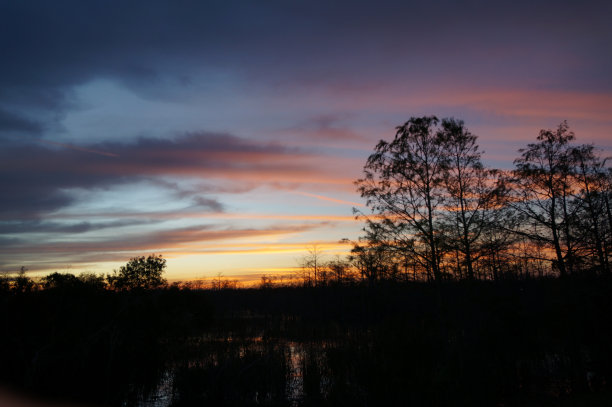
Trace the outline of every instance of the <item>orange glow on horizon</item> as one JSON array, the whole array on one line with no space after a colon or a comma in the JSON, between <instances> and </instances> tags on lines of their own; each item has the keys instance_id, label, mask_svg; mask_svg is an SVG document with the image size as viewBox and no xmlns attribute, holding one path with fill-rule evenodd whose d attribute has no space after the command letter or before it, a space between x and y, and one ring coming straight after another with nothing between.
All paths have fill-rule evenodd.
<instances>
[{"instance_id":1,"label":"orange glow on horizon","mask_svg":"<svg viewBox=\"0 0 612 407\"><path fill-rule=\"evenodd\" d=\"M256 254L261 255L266 254L289 253L305 253L309 247L314 243L303 243L241 243L239 249L236 245L226 244L217 244L209 245L205 248L190 250L170 250L165 252L168 258L191 255L199 255L203 254L207 255L226 254ZM350 250L345 249L349 243L337 242L316 242L317 248L324 252L330 252L341 255L349 254Z\"/></svg>"}]
</instances>

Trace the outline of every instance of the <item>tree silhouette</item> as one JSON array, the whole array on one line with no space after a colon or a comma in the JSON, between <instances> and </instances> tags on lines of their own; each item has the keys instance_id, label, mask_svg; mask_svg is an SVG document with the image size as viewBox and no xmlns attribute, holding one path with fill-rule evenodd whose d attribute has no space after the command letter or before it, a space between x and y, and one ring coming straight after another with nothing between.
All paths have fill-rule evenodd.
<instances>
[{"instance_id":1,"label":"tree silhouette","mask_svg":"<svg viewBox=\"0 0 612 407\"><path fill-rule=\"evenodd\" d=\"M12 288L13 291L19 293L27 293L35 290L37 286L35 282L31 278L26 275L27 267L21 266L20 270L17 276L14 281Z\"/></svg>"},{"instance_id":2,"label":"tree silhouette","mask_svg":"<svg viewBox=\"0 0 612 407\"><path fill-rule=\"evenodd\" d=\"M597 260L595 268L602 272L609 272L610 268L606 245L606 230L610 220L606 215L608 210L606 196L610 194L606 180L607 176L605 164L606 160L601 159L595 154L594 147L590 145L582 145L571 149L574 166L574 174L576 181L575 205L579 215L577 221L581 239L581 247L586 253L593 252Z\"/></svg>"},{"instance_id":3,"label":"tree silhouette","mask_svg":"<svg viewBox=\"0 0 612 407\"><path fill-rule=\"evenodd\" d=\"M46 276L41 279L42 287L46 289L81 289L86 288L98 290L104 289L107 286L103 275L99 275L92 273L82 273L77 276L70 273L63 273L55 272Z\"/></svg>"},{"instance_id":4,"label":"tree silhouette","mask_svg":"<svg viewBox=\"0 0 612 407\"><path fill-rule=\"evenodd\" d=\"M444 198L443 194L444 180L443 176L444 154L438 127L439 120L434 116L417 118L413 117L403 125L398 127L394 140L390 142L382 140L375 146L375 151L368 159L364 168L365 177L356 181L361 196L367 199L367 205L376 216L378 237L395 247L409 248L413 257L426 271L429 278L440 280L442 276L440 265L442 256L441 237L442 228L438 217Z\"/></svg>"},{"instance_id":5,"label":"tree silhouette","mask_svg":"<svg viewBox=\"0 0 612 407\"><path fill-rule=\"evenodd\" d=\"M413 242L411 239L405 239L401 241L395 241L392 245L387 238L391 225L386 225L382 222L378 222L368 219L364 228L365 236L360 237L357 242L353 242L353 247L348 259L357 271L362 281L366 281L370 286L375 285L378 281L397 277L399 259L403 257L406 260L404 264L408 263L408 258L412 258L411 253Z\"/></svg>"},{"instance_id":6,"label":"tree silhouette","mask_svg":"<svg viewBox=\"0 0 612 407\"><path fill-rule=\"evenodd\" d=\"M541 130L536 143L528 144L527 148L519 150L522 156L514 161L516 167L514 171L515 197L510 201L511 205L529 227L522 227L516 231L532 240L540 242L553 249L555 256L554 264L562 277L572 272L575 261L575 244L572 232L572 224L575 218L569 203L572 189L572 179L571 175L572 159L570 142L574 140L574 134L569 129L567 123L563 122L554 130Z\"/></svg>"},{"instance_id":7,"label":"tree silhouette","mask_svg":"<svg viewBox=\"0 0 612 407\"><path fill-rule=\"evenodd\" d=\"M79 286L80 282L78 278L74 275L69 273L63 273L55 272L46 276L42 280L43 288L47 289L54 288L74 288Z\"/></svg>"},{"instance_id":8,"label":"tree silhouette","mask_svg":"<svg viewBox=\"0 0 612 407\"><path fill-rule=\"evenodd\" d=\"M481 152L476 142L477 137L468 131L465 127L463 121L452 119L442 119L442 128L440 132L441 144L445 152L443 174L447 199L445 203L445 211L443 216L448 232L445 236L445 243L451 251L456 252L457 278L465 275L469 279L475 279L474 263L485 254L485 249L488 244L486 237L487 233L499 221L500 213L496 208L500 201L500 194L501 190L496 184L497 172L485 168L481 162Z\"/></svg>"},{"instance_id":9,"label":"tree silhouette","mask_svg":"<svg viewBox=\"0 0 612 407\"><path fill-rule=\"evenodd\" d=\"M300 274L304 285L309 286L316 286L320 283L324 283L324 268L323 251L317 244L313 244L307 249L307 253L299 261L301 268Z\"/></svg>"},{"instance_id":10,"label":"tree silhouette","mask_svg":"<svg viewBox=\"0 0 612 407\"><path fill-rule=\"evenodd\" d=\"M114 289L119 290L146 289L152 289L161 287L165 285L166 281L162 276L166 267L166 260L162 258L162 255L158 255L152 254L145 258L144 256L132 258L126 265L121 267L118 271L114 270L112 275L107 275L108 284Z\"/></svg>"}]
</instances>

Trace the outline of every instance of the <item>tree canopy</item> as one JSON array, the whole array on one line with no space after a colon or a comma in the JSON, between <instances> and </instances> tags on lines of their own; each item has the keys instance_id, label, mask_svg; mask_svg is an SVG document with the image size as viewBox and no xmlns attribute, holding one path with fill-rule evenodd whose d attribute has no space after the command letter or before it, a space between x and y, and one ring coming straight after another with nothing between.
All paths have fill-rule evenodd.
<instances>
[{"instance_id":1,"label":"tree canopy","mask_svg":"<svg viewBox=\"0 0 612 407\"><path fill-rule=\"evenodd\" d=\"M500 278L505 275L556 274L563 276L580 272L609 273L612 253L611 170L592 145L574 145L575 136L565 121L553 130L541 130L535 142L520 150L511 172L486 168L483 164L476 136L469 131L461 120L427 116L411 118L396 129L395 137L390 141L380 140L364 166L364 176L355 182L371 213L357 212L365 221L364 236L355 243L352 253L353 263L363 277L371 281L386 278L441 280L448 279Z\"/></svg>"},{"instance_id":2,"label":"tree canopy","mask_svg":"<svg viewBox=\"0 0 612 407\"><path fill-rule=\"evenodd\" d=\"M153 254L146 257L143 256L139 257L131 258L125 266L121 266L119 270L114 270L112 274L107 276L107 280L110 287L117 290L150 289L158 288L163 286L168 282L162 276L166 267L166 260L160 255Z\"/></svg>"}]
</instances>

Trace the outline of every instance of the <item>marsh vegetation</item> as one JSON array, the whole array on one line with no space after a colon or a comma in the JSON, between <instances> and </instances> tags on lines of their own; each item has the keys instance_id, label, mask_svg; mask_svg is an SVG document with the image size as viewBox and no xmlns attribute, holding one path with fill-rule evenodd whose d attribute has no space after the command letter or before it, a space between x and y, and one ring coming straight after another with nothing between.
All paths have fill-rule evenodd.
<instances>
[{"instance_id":1,"label":"marsh vegetation","mask_svg":"<svg viewBox=\"0 0 612 407\"><path fill-rule=\"evenodd\" d=\"M387 284L374 288L364 285L218 290L167 289L133 292L76 289L68 290L49 289L30 293L3 293L1 315L6 334L2 336L0 377L4 383L34 394L57 399L126 406L249 405L299 406L322 405L521 405L553 405L574 402L602 405L609 400L612 359L611 341L612 281L606 277L527 280L501 283L487 282L457 282L434 286L426 283Z\"/></svg>"}]
</instances>

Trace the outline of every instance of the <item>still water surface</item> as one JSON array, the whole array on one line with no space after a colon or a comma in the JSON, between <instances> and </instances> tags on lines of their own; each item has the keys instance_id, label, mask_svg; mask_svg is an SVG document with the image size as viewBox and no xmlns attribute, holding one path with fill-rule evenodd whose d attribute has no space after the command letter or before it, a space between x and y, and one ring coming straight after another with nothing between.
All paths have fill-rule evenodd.
<instances>
[{"instance_id":1,"label":"still water surface","mask_svg":"<svg viewBox=\"0 0 612 407\"><path fill-rule=\"evenodd\" d=\"M306 397L326 398L332 379L326 374L329 370L326 361L325 351L332 345L327 341L310 342L301 342L293 340L265 338L261 335L246 337L229 334L223 337L204 336L191 338L187 341L190 345L180 356L176 357L163 369L155 386L147 392L143 392L134 400L125 400L123 406L152 407L167 407L195 402L215 401L229 404L282 405L297 407L302 405Z\"/></svg>"}]
</instances>

